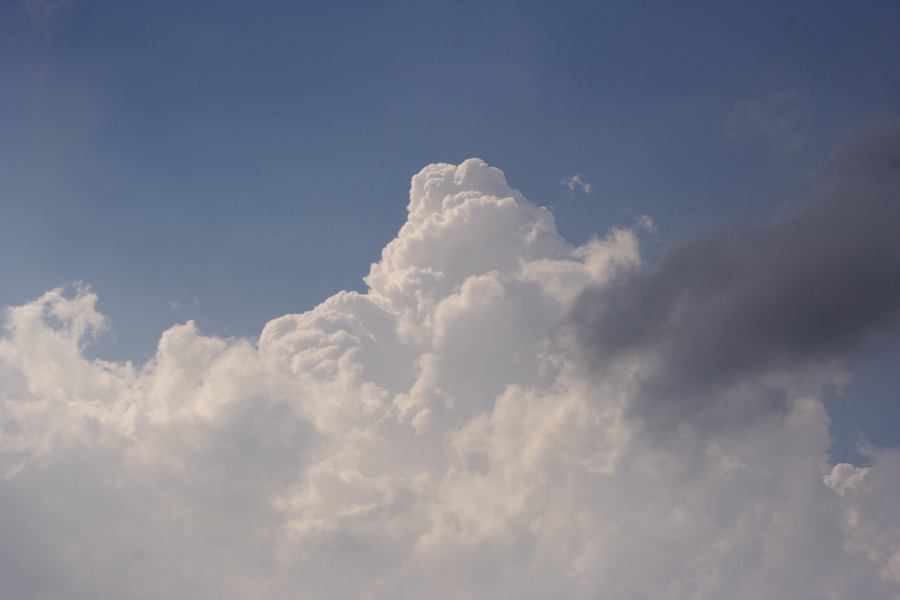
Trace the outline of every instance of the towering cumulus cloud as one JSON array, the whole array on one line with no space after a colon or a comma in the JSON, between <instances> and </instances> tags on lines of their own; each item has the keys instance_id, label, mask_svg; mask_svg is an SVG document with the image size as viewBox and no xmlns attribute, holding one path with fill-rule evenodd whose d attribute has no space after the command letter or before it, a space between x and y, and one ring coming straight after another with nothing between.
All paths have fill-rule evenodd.
<instances>
[{"instance_id":1,"label":"towering cumulus cloud","mask_svg":"<svg viewBox=\"0 0 900 600\"><path fill-rule=\"evenodd\" d=\"M5 313L6 334L0 342L0 579L3 598L132 599L481 599L488 598L822 600L900 598L900 453L873 449L868 467L828 464L828 417L819 397L824 386L847 380L846 358L880 332L897 326L900 132L892 130L853 144L820 176L807 202L764 224L731 225L674 248L654 269L641 263L638 226L617 228L577 248L558 236L552 215L509 187L502 172L478 160L428 166L412 179L408 219L366 276L367 293L340 292L310 311L271 320L256 341L204 337L191 321L163 332L155 357L140 367L85 358L83 348L105 326L90 289L55 290Z\"/></svg>"}]
</instances>

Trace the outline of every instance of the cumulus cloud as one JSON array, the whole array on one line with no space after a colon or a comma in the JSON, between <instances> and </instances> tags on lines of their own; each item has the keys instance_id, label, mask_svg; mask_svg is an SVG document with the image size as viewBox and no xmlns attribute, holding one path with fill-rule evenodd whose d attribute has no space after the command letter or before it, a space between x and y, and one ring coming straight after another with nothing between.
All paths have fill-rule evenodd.
<instances>
[{"instance_id":1,"label":"cumulus cloud","mask_svg":"<svg viewBox=\"0 0 900 600\"><path fill-rule=\"evenodd\" d=\"M891 598L900 595L900 508L894 500L900 465L893 452L874 454L868 467L827 464L828 418L818 394L831 374L810 367L799 383L781 382L786 401L769 419L717 436L700 429L683 429L673 436L656 436L634 416L647 380L667 366L644 348L658 322L639 335L585 306L644 289L638 223L574 247L558 235L552 215L509 186L502 172L474 158L459 165L430 164L412 179L407 220L366 276L366 293L340 292L310 311L269 321L257 340L210 338L189 321L163 332L155 356L143 366L87 359L82 348L105 326L90 289L56 290L5 312L6 334L0 343L0 574L6 594L31 598L533 598L788 599ZM758 359L742 377L744 397L764 396L778 369ZM573 320L586 313L589 336L573 331ZM622 349L607 352L613 337Z\"/></svg>"},{"instance_id":2,"label":"cumulus cloud","mask_svg":"<svg viewBox=\"0 0 900 600\"><path fill-rule=\"evenodd\" d=\"M576 173L577 174L565 177L559 182L573 192L578 190L586 194L590 193L592 190L592 183L582 178L580 174Z\"/></svg>"}]
</instances>

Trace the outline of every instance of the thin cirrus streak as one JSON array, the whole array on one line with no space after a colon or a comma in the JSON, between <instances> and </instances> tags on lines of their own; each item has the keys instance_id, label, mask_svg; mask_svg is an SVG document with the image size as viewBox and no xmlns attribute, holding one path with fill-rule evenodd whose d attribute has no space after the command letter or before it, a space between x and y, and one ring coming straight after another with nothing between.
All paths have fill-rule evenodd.
<instances>
[{"instance_id":1,"label":"thin cirrus streak","mask_svg":"<svg viewBox=\"0 0 900 600\"><path fill-rule=\"evenodd\" d=\"M306 313L282 316L266 324L258 340L209 338L190 321L163 332L155 357L142 366L85 359L83 346L105 326L90 288L57 289L5 312L6 334L0 343L0 579L9 598L499 598L819 599L900 598L900 452L873 448L869 467L828 463L828 416L820 397L823 386L847 376L845 360L867 340L897 323L898 129L887 129L849 146L818 179L807 204L768 223L727 226L676 247L654 269L641 263L639 222L574 247L558 235L552 215L509 187L502 172L478 160L427 166L412 179L408 219L371 268L365 293L340 292Z\"/></svg>"}]
</instances>

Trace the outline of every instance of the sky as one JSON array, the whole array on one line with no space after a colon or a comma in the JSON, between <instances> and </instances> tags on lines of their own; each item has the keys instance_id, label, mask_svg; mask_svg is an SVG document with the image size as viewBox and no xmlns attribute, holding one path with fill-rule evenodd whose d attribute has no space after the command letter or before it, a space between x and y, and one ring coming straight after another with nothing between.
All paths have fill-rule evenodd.
<instances>
[{"instance_id":1,"label":"sky","mask_svg":"<svg viewBox=\"0 0 900 600\"><path fill-rule=\"evenodd\" d=\"M113 2L97 0L0 0L0 302L5 327L0 346L0 578L16 598L698 598L900 598L900 242L900 6L893 2Z\"/></svg>"}]
</instances>

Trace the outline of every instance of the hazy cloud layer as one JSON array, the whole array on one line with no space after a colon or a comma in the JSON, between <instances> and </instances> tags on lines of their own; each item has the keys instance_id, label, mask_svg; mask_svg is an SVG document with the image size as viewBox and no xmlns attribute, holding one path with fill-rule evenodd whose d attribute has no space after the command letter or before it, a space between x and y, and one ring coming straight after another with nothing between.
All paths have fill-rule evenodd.
<instances>
[{"instance_id":1,"label":"hazy cloud layer","mask_svg":"<svg viewBox=\"0 0 900 600\"><path fill-rule=\"evenodd\" d=\"M593 187L591 182L585 180L580 174L576 173L576 174L565 177L559 182L571 191L580 191L586 194L590 193Z\"/></svg>"},{"instance_id":2,"label":"hazy cloud layer","mask_svg":"<svg viewBox=\"0 0 900 600\"><path fill-rule=\"evenodd\" d=\"M856 206L890 219L891 176L872 166L896 145L893 133L859 146L838 162L809 205L768 225L738 227L679 247L656 271L641 265L638 229L618 228L577 248L558 236L552 215L509 186L502 173L478 160L428 166L412 179L408 219L366 276L367 293L339 292L309 312L273 319L256 340L204 337L191 321L163 332L155 358L141 366L86 359L81 350L105 325L90 289L55 290L5 313L6 335L0 342L0 581L11 598L334 598L411 599L478 598L831 599L900 597L900 459L895 451L873 450L870 466L827 465L828 419L818 393L840 370L834 361L893 315L895 254L883 255L889 224L854 214L843 197L855 188ZM701 390L705 405L675 412L688 422L723 395L738 394L752 407L769 398L777 385L780 409L722 437L691 426L658 438L636 418L671 395L677 405L690 390ZM811 316L795 308L795 295L821 305ZM699 320L698 348L689 348L691 317ZM728 335L745 336L735 351L722 341ZM702 364L716 349L717 372ZM816 232L838 228L831 244ZM571 335L579 318L587 335ZM823 252L824 266L809 257Z\"/></svg>"},{"instance_id":3,"label":"hazy cloud layer","mask_svg":"<svg viewBox=\"0 0 900 600\"><path fill-rule=\"evenodd\" d=\"M28 15L36 29L47 35L49 34L50 26L52 22L57 16L62 9L73 4L75 0L23 0L22 6Z\"/></svg>"}]
</instances>

